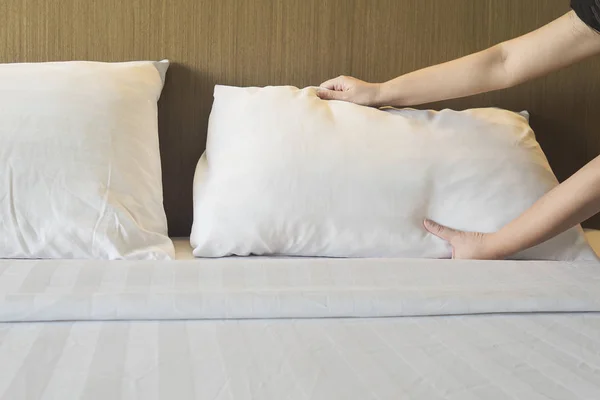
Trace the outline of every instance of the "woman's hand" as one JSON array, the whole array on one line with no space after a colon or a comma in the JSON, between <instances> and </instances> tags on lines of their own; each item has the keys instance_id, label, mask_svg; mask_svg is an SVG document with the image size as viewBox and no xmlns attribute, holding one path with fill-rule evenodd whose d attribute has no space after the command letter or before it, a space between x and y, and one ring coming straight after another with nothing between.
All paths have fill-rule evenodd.
<instances>
[{"instance_id":1,"label":"woman's hand","mask_svg":"<svg viewBox=\"0 0 600 400\"><path fill-rule=\"evenodd\" d=\"M441 225L429 220L425 220L424 225L427 231L440 238L448 242L453 247L452 259L492 260L505 258L503 256L492 249L491 242L491 235L477 232L468 232L458 231Z\"/></svg>"},{"instance_id":2,"label":"woman's hand","mask_svg":"<svg viewBox=\"0 0 600 400\"><path fill-rule=\"evenodd\" d=\"M449 242L453 248L453 258L460 259L503 259L510 256L542 243L586 220L600 211L600 155L567 180L554 188L543 196L520 216L496 232L489 234L456 231L428 220L424 224L426 229L431 233Z\"/></svg>"},{"instance_id":3,"label":"woman's hand","mask_svg":"<svg viewBox=\"0 0 600 400\"><path fill-rule=\"evenodd\" d=\"M321 84L317 94L321 99L328 100L340 100L367 106L380 106L380 84L370 83L351 77L342 76L328 81Z\"/></svg>"},{"instance_id":4,"label":"woman's hand","mask_svg":"<svg viewBox=\"0 0 600 400\"><path fill-rule=\"evenodd\" d=\"M535 78L575 63L587 57L600 53L600 35L578 18L575 12L571 11L547 25L535 31L470 55L451 61L412 72L381 84L368 83L354 78L341 76L323 83L318 93L319 97L326 100L341 100L368 106L392 106L401 107L414 106L507 88Z\"/></svg>"}]
</instances>

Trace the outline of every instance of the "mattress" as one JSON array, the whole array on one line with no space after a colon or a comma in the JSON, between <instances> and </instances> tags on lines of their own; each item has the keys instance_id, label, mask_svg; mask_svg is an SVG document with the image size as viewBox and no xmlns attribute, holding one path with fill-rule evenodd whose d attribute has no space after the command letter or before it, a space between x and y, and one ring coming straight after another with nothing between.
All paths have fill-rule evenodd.
<instances>
[{"instance_id":1,"label":"mattress","mask_svg":"<svg viewBox=\"0 0 600 400\"><path fill-rule=\"evenodd\" d=\"M177 241L178 262L0 261L0 399L478 399L600 399L600 267L594 263L364 259L360 260L237 258L217 260L192 260L185 242Z\"/></svg>"}]
</instances>

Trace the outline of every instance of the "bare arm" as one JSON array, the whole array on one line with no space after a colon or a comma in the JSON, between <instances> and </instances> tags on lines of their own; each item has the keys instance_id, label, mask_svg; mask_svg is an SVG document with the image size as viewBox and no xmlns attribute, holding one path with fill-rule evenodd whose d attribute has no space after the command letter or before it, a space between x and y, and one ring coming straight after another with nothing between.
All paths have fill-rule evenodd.
<instances>
[{"instance_id":1,"label":"bare arm","mask_svg":"<svg viewBox=\"0 0 600 400\"><path fill-rule=\"evenodd\" d=\"M487 234L457 231L437 224L431 221L424 222L426 229L450 243L454 250L453 258L464 259L502 259L544 242L587 219L600 211L600 157L597 157L574 175L541 198L523 214L496 233Z\"/></svg>"},{"instance_id":2,"label":"bare arm","mask_svg":"<svg viewBox=\"0 0 600 400\"><path fill-rule=\"evenodd\" d=\"M597 157L566 181L545 195L519 217L495 233L487 234L457 231L437 224L431 221L426 221L425 226L430 232L446 240L453 246L453 258L480 259L502 259L543 242L582 222L600 211L600 157ZM572 12L543 28L530 34L504 44L507 55L503 61L505 73L504 84L510 86L576 62L585 57L600 53L600 35L588 27ZM496 82L493 78L485 82Z\"/></svg>"},{"instance_id":3,"label":"bare arm","mask_svg":"<svg viewBox=\"0 0 600 400\"><path fill-rule=\"evenodd\" d=\"M366 105L381 105L408 106L467 96L507 88L575 63L600 51L600 41L597 33L586 25L571 11L540 29L468 56L413 72L381 84L373 84L347 77L339 77L323 83L319 96L325 99L343 100Z\"/></svg>"},{"instance_id":4,"label":"bare arm","mask_svg":"<svg viewBox=\"0 0 600 400\"><path fill-rule=\"evenodd\" d=\"M382 85L379 102L397 106L416 105L436 101L467 96L510 87L573 64L600 51L600 42L593 31L579 19L572 11L545 26L528 34L500 44L483 51L446 63L423 69L397 78Z\"/></svg>"},{"instance_id":5,"label":"bare arm","mask_svg":"<svg viewBox=\"0 0 600 400\"><path fill-rule=\"evenodd\" d=\"M578 224L596 214L600 209L600 157L597 157L570 178L544 196L518 218L490 237L489 243L492 250L499 253L502 258L511 255L543 242Z\"/></svg>"}]
</instances>

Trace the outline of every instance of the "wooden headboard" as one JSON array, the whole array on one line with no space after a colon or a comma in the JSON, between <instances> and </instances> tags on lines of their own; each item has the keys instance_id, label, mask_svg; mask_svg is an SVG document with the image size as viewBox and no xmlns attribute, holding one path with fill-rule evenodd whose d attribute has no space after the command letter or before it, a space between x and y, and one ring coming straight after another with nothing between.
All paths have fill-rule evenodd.
<instances>
[{"instance_id":1,"label":"wooden headboard","mask_svg":"<svg viewBox=\"0 0 600 400\"><path fill-rule=\"evenodd\" d=\"M147 60L169 59L173 62L160 105L160 135L164 180L165 204L172 236L189 235L192 219L192 182L195 165L205 146L207 123L215 84L255 86L288 84L298 86L317 85L324 80L344 73L372 81L382 81L425 66L459 57L529 31L546 23L568 11L569 0L195 0L1 0L0 5L0 62L29 62L85 59L102 61ZM538 138L560 179L564 179L600 152L600 57L542 79L505 91L431 105L435 108L448 107L459 109L471 107L496 106L514 110L530 110ZM599 218L587 225L600 227Z\"/></svg>"}]
</instances>

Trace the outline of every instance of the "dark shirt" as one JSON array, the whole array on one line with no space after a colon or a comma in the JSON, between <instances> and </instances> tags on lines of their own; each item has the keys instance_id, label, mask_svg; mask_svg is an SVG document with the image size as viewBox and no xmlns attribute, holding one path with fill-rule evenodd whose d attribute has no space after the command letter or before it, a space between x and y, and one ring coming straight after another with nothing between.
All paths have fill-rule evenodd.
<instances>
[{"instance_id":1,"label":"dark shirt","mask_svg":"<svg viewBox=\"0 0 600 400\"><path fill-rule=\"evenodd\" d=\"M571 0L571 6L572 8L583 22L585 22L589 26L599 32L600 32L600 0Z\"/></svg>"}]
</instances>

